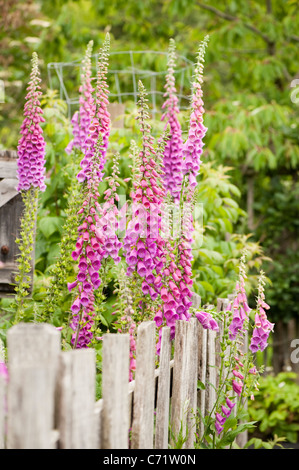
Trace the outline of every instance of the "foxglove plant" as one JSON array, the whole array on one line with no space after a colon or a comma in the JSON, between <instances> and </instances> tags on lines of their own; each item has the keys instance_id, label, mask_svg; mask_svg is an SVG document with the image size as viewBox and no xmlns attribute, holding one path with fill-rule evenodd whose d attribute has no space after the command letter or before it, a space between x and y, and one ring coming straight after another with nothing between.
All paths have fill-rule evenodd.
<instances>
[{"instance_id":1,"label":"foxglove plant","mask_svg":"<svg viewBox=\"0 0 299 470\"><path fill-rule=\"evenodd\" d=\"M163 267L162 256L163 258L164 241L159 233L161 222L161 207L163 200L163 190L160 176L162 171L161 162L167 138L165 132L157 150L154 149L154 143L151 134L151 128L148 122L149 117L146 92L142 82L139 82L139 114L138 118L142 135L142 150L139 154L139 158L141 163L137 177L133 182L133 190L131 194L133 203L132 210L132 218L129 222L124 240L124 249L127 265L128 265L127 274L129 276L133 275L138 277L142 282L142 291L144 295L148 294L153 301L158 297L159 291L161 285L158 277Z\"/></svg>"},{"instance_id":2,"label":"foxglove plant","mask_svg":"<svg viewBox=\"0 0 299 470\"><path fill-rule=\"evenodd\" d=\"M16 292L15 299L16 308L15 323L24 319L25 311L25 299L28 295L28 290L30 289L31 279L30 272L33 269L31 265L33 257L34 241L35 229L38 205L38 197L39 191L45 191L46 187L45 182L45 142L43 136L43 132L40 123L44 122L43 112L40 106L39 96L41 96L40 85L41 80L38 65L38 55L34 52L32 56L32 69L29 83L27 89L26 102L24 108L24 117L20 132L22 136L19 141L18 146L17 172L18 180L17 190L21 192L24 208L21 224L20 238L16 239L20 253L17 260L17 272L15 278L16 283L15 292Z\"/></svg>"},{"instance_id":3,"label":"foxglove plant","mask_svg":"<svg viewBox=\"0 0 299 470\"><path fill-rule=\"evenodd\" d=\"M247 303L247 299L245 289L246 269L245 263L246 257L246 251L244 251L241 256L239 268L239 278L236 284L234 301L228 305L228 310L233 311L232 321L229 327L230 334L229 332L230 339L235 339L239 331L243 329L244 322L249 319L249 314L251 310Z\"/></svg>"},{"instance_id":4,"label":"foxglove plant","mask_svg":"<svg viewBox=\"0 0 299 470\"><path fill-rule=\"evenodd\" d=\"M17 167L18 182L17 191L26 191L35 188L43 192L46 188L45 181L45 142L43 136L43 132L40 123L44 122L43 112L40 106L39 98L42 94L39 83L41 82L40 74L38 66L38 57L36 52L33 52L31 61L32 65L32 69L29 83L27 88L28 92L25 98L26 102L24 108L24 117L20 132L22 136L18 144L18 154Z\"/></svg>"},{"instance_id":5,"label":"foxglove plant","mask_svg":"<svg viewBox=\"0 0 299 470\"><path fill-rule=\"evenodd\" d=\"M178 240L169 238L165 244L163 261L164 265L161 274L161 307L156 314L155 318L157 326L162 326L165 320L167 326L169 326L171 331L171 340L175 335L175 324L176 320L189 320L191 316L189 309L192 304L192 293L190 289L193 283L192 278L192 271L191 267L192 255L191 247L193 226L192 213L193 206L192 201L192 197L188 191L188 199L183 191L183 196L181 200L184 211L184 215L181 219L181 230ZM159 340L157 346L158 355L160 351L161 333L161 328L159 331Z\"/></svg>"},{"instance_id":6,"label":"foxglove plant","mask_svg":"<svg viewBox=\"0 0 299 470\"><path fill-rule=\"evenodd\" d=\"M113 160L112 175L105 178L108 183L108 189L104 192L105 196L104 197L105 203L100 209L100 216L96 226L96 232L99 239L102 240L104 253L103 256L104 259L112 258L115 264L118 264L121 260L119 254L122 244L117 235L119 223L119 211L116 204L119 200L119 197L117 193L117 188L119 184L117 180L119 176L119 168L118 164L120 155L116 154Z\"/></svg>"},{"instance_id":7,"label":"foxglove plant","mask_svg":"<svg viewBox=\"0 0 299 470\"><path fill-rule=\"evenodd\" d=\"M204 144L203 139L206 133L207 129L203 124L204 104L202 98L203 93L201 87L203 80L203 67L205 50L207 46L208 36L206 36L200 45L198 55L192 94L191 109L192 109L190 119L189 126L188 137L183 147L183 173L189 175L189 181L192 188L196 188L196 178L199 172L201 161L200 157L202 153Z\"/></svg>"},{"instance_id":8,"label":"foxglove plant","mask_svg":"<svg viewBox=\"0 0 299 470\"><path fill-rule=\"evenodd\" d=\"M75 249L72 254L73 259L78 262L78 271L76 280L68 285L70 292L75 288L76 296L71 307L73 318L70 326L74 331L72 342L74 348L78 348L87 347L90 343L93 336L95 292L101 285L101 280L99 276L99 271L105 251L103 247L104 242L97 234L96 225L99 221L98 211L100 207L98 201L99 196L98 187L102 177L101 171L103 154L102 138L101 134L99 134L88 175L88 179L85 186L85 192L86 196L81 208L78 212L81 218L81 224L78 228L78 236Z\"/></svg>"},{"instance_id":9,"label":"foxglove plant","mask_svg":"<svg viewBox=\"0 0 299 470\"><path fill-rule=\"evenodd\" d=\"M118 302L119 306L117 312L113 312L114 314L119 313L120 317L115 323L116 326L118 326L118 332L123 333L129 333L130 337L130 353L129 376L129 381L132 381L134 378L134 374L136 367L136 324L134 320L135 313L133 305L133 293L129 285L128 278L126 275L125 270L122 268L120 271L118 278L118 282L119 286L114 293L118 293Z\"/></svg>"},{"instance_id":10,"label":"foxglove plant","mask_svg":"<svg viewBox=\"0 0 299 470\"><path fill-rule=\"evenodd\" d=\"M265 281L265 273L261 270L258 283L258 290L257 305L255 317L255 322L250 344L249 349L254 353L258 351L258 350L262 351L268 346L267 341L270 333L274 328L274 324L267 319L267 315L265 311L270 309L270 307L265 301L265 295L264 291Z\"/></svg>"},{"instance_id":11,"label":"foxglove plant","mask_svg":"<svg viewBox=\"0 0 299 470\"><path fill-rule=\"evenodd\" d=\"M97 76L96 93L95 106L89 110L95 112L91 117L91 123L88 130L88 135L85 141L84 148L84 156L80 163L81 169L77 176L78 179L81 183L90 178L92 160L100 133L102 137L102 146L101 150L102 156L100 165L98 170L99 174L103 171L104 165L106 161L106 155L109 139L111 121L108 109L109 100L108 99L109 91L107 82L108 64L110 45L110 41L109 34L107 33L103 46L100 51L97 66Z\"/></svg>"},{"instance_id":12,"label":"foxglove plant","mask_svg":"<svg viewBox=\"0 0 299 470\"><path fill-rule=\"evenodd\" d=\"M93 96L92 77L91 60L93 45L93 41L90 41L87 46L86 53L82 64L81 85L79 89L80 96L79 99L79 110L74 113L72 120L73 133L74 139L67 145L66 152L70 154L74 148L79 150L85 153L87 149L86 142L89 132L91 121L95 113L95 101Z\"/></svg>"},{"instance_id":13,"label":"foxglove plant","mask_svg":"<svg viewBox=\"0 0 299 470\"><path fill-rule=\"evenodd\" d=\"M165 111L160 120L165 121L165 129L168 124L170 127L170 134L171 136L166 145L164 153L164 173L163 178L165 190L170 192L173 197L175 202L179 201L182 181L182 165L183 157L182 152L183 148L182 131L178 118L179 111L178 104L178 99L176 94L174 70L176 65L175 43L174 39L170 39L168 58L168 72L166 76L166 82L165 87L166 91L163 95L166 99L162 106Z\"/></svg>"},{"instance_id":14,"label":"foxglove plant","mask_svg":"<svg viewBox=\"0 0 299 470\"><path fill-rule=\"evenodd\" d=\"M236 285L235 299L224 312L217 313L212 311L202 313L200 320L204 327L214 329L209 323L210 317L217 321L218 325L222 324L221 328L215 330L219 331L220 355L219 385L217 389L217 397L211 412L204 418L205 430L199 441L199 447L209 445L213 448L221 448L233 443L237 435L245 430L253 427L253 423L238 422L246 416L244 408L245 399L252 396L252 391L258 387L259 372L254 364L254 357L251 351L247 351L244 346L250 327L250 319L243 305L248 305L245 292L244 280L246 276L245 260L246 252L244 251L241 257L239 268L239 276ZM260 280L258 306L260 306L264 300L263 292Z\"/></svg>"}]
</instances>

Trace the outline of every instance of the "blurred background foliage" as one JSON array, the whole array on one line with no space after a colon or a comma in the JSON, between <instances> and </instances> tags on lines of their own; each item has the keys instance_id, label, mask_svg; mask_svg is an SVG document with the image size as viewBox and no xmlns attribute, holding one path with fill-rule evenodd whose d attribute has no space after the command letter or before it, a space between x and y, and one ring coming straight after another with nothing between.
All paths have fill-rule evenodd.
<instances>
[{"instance_id":1,"label":"blurred background foliage","mask_svg":"<svg viewBox=\"0 0 299 470\"><path fill-rule=\"evenodd\" d=\"M44 131L47 144L47 173L50 183L41 200L36 249L36 275L44 280L58 253L58 244L62 232L67 202L67 189L71 182L74 170L64 149L71 137L66 105L54 91L49 90L47 64L51 62L67 62L82 59L88 41L93 39L95 52L101 47L106 31L111 35L111 51L150 50L167 52L170 37L175 39L178 53L195 62L199 42L209 33L210 39L206 55L204 80L205 124L208 128L199 183L198 202L203 203L204 233L199 230L194 249L195 288L206 303L228 294L233 288L239 255L245 244L249 250L250 276L248 280L249 291L259 268L263 267L270 281L267 292L271 321L283 320L298 317L299 267L298 233L299 163L298 131L299 97L296 79L299 79L299 13L297 0L253 0L249 2L204 0L72 0L0 0L2 15L0 21L0 77L5 87L5 102L0 104L0 149L16 148L30 66L31 51L38 51L43 82L45 117ZM128 152L131 139L138 139L134 105L127 103L124 129L113 129L110 143L110 157L117 149L121 155L121 177L129 177ZM166 58L146 54L140 58L142 67L151 70L166 69ZM78 94L79 76L75 71L66 84L74 95ZM188 111L183 111L180 119L186 133L188 125ZM153 133L157 136L163 127L156 119L153 123ZM118 66L126 68L126 56L118 56ZM120 190L128 194L129 188L123 185Z\"/></svg>"}]
</instances>

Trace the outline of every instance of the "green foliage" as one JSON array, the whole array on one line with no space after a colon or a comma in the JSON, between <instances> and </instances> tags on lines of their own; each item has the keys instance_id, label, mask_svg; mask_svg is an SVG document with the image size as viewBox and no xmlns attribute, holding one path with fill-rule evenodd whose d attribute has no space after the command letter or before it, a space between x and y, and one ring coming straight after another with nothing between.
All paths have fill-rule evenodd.
<instances>
[{"instance_id":1,"label":"green foliage","mask_svg":"<svg viewBox=\"0 0 299 470\"><path fill-rule=\"evenodd\" d=\"M263 438L270 438L274 436L283 437L289 442L294 443L298 442L299 420L299 386L296 382L296 374L289 372L282 372L275 376L270 375L260 378L259 383L259 390L254 392L254 401L249 401L248 410L251 419L257 420L257 427L260 433Z\"/></svg>"}]
</instances>

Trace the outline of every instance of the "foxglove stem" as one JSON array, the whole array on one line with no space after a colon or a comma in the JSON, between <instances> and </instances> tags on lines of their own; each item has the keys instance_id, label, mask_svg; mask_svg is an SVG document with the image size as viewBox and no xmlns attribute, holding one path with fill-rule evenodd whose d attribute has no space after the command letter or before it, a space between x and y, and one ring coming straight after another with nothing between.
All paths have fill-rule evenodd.
<instances>
[{"instance_id":1,"label":"foxglove stem","mask_svg":"<svg viewBox=\"0 0 299 470\"><path fill-rule=\"evenodd\" d=\"M51 279L50 284L47 290L47 301L44 308L43 315L43 321L48 322L65 296L65 291L67 287L66 283L66 279L70 277L73 273L73 266L71 253L74 250L77 239L77 228L79 225L79 220L78 210L82 207L84 195L82 192L81 184L77 181L68 189L68 206L66 209L66 221L63 227L59 249L59 255L54 266L51 270Z\"/></svg>"},{"instance_id":2,"label":"foxglove stem","mask_svg":"<svg viewBox=\"0 0 299 470\"><path fill-rule=\"evenodd\" d=\"M35 231L38 203L38 188L32 188L26 191L22 191L22 199L24 206L24 211L21 220L21 225L20 238L16 238L20 253L17 259L17 272L15 278L16 283L15 292L15 301L16 311L14 323L15 324L25 319L25 306L26 298L28 297L30 288L32 288L31 276L30 274L33 269L32 263L34 252L34 247Z\"/></svg>"}]
</instances>

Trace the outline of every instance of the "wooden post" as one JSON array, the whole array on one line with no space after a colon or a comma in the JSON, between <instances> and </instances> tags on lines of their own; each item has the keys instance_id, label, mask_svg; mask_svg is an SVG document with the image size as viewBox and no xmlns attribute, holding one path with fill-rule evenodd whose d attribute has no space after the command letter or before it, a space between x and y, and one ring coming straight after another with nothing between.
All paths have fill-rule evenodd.
<instances>
[{"instance_id":1,"label":"wooden post","mask_svg":"<svg viewBox=\"0 0 299 470\"><path fill-rule=\"evenodd\" d=\"M194 293L192 293L192 299L191 297L192 303L192 308L198 309L199 307L200 309L201 302L201 298L198 294Z\"/></svg>"},{"instance_id":2,"label":"wooden post","mask_svg":"<svg viewBox=\"0 0 299 470\"><path fill-rule=\"evenodd\" d=\"M171 412L171 429L174 436L172 444L181 430L184 436L187 436L187 440L182 447L187 448L193 448L195 437L194 438L195 429L194 417L197 409L197 382L198 360L197 319L192 319L188 322L181 320L177 320L176 327L174 360L173 381Z\"/></svg>"},{"instance_id":3,"label":"wooden post","mask_svg":"<svg viewBox=\"0 0 299 470\"><path fill-rule=\"evenodd\" d=\"M155 322L150 321L139 324L137 331L136 363L135 380L134 400L133 409L132 438L132 449L153 449L154 415L155 389Z\"/></svg>"},{"instance_id":4,"label":"wooden post","mask_svg":"<svg viewBox=\"0 0 299 470\"><path fill-rule=\"evenodd\" d=\"M158 389L156 412L155 448L156 449L168 449L168 437L169 417L170 395L170 366L171 352L170 329L169 327L163 327L162 330L161 347L159 368Z\"/></svg>"},{"instance_id":5,"label":"wooden post","mask_svg":"<svg viewBox=\"0 0 299 470\"><path fill-rule=\"evenodd\" d=\"M43 449L55 447L53 440L55 394L60 348L60 333L55 327L45 324L29 324L21 323L10 328L7 335L8 357L8 367L9 377L7 398L8 408L7 433L7 447L11 449Z\"/></svg>"},{"instance_id":6,"label":"wooden post","mask_svg":"<svg viewBox=\"0 0 299 470\"><path fill-rule=\"evenodd\" d=\"M93 349L78 349L61 353L60 358L59 380L57 397L57 425L59 432L59 449L88 449L96 447L95 406L95 354Z\"/></svg>"},{"instance_id":7,"label":"wooden post","mask_svg":"<svg viewBox=\"0 0 299 470\"><path fill-rule=\"evenodd\" d=\"M198 378L203 385L206 386L207 364L207 330L203 328L199 321L197 326L198 332ZM206 404L206 388L198 390L198 406L199 406L202 418L205 416ZM200 428L201 436L204 430L204 424L202 419L201 421Z\"/></svg>"},{"instance_id":8,"label":"wooden post","mask_svg":"<svg viewBox=\"0 0 299 470\"><path fill-rule=\"evenodd\" d=\"M17 151L0 151L0 297L4 297L11 296L14 291L14 274L16 270L16 265L15 261L18 253L18 247L14 240L19 236L20 230L20 221L23 210L23 204L21 195L16 189L18 183L17 174Z\"/></svg>"},{"instance_id":9,"label":"wooden post","mask_svg":"<svg viewBox=\"0 0 299 470\"><path fill-rule=\"evenodd\" d=\"M129 365L130 343L130 338L128 334L105 334L103 340L102 391L103 402L102 419L102 449L128 449L128 443L129 419L128 410L128 406L129 400L128 396L129 388Z\"/></svg>"}]
</instances>

